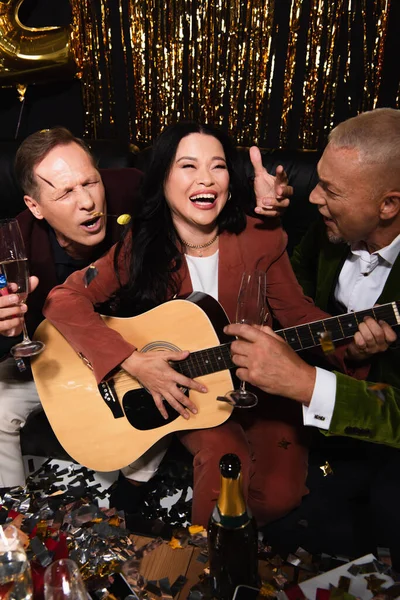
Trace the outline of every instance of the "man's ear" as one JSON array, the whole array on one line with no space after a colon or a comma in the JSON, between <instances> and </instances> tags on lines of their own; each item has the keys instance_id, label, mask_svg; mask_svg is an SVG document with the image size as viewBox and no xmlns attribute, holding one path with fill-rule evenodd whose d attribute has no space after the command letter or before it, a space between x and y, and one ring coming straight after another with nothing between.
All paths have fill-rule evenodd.
<instances>
[{"instance_id":1,"label":"man's ear","mask_svg":"<svg viewBox=\"0 0 400 600\"><path fill-rule=\"evenodd\" d=\"M28 209L31 211L35 218L41 220L45 217L42 214L41 210L40 205L37 200L27 195L24 196L24 201Z\"/></svg>"},{"instance_id":2,"label":"man's ear","mask_svg":"<svg viewBox=\"0 0 400 600\"><path fill-rule=\"evenodd\" d=\"M392 192L386 196L382 201L380 207L380 217L384 220L388 220L392 219L397 216L400 212L400 192Z\"/></svg>"}]
</instances>

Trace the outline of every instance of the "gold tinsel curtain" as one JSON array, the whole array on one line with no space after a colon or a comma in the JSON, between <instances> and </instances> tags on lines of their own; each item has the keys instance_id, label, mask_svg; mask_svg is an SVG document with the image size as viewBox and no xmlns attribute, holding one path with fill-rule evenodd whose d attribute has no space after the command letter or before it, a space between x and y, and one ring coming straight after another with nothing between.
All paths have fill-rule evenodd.
<instances>
[{"instance_id":1,"label":"gold tinsel curtain","mask_svg":"<svg viewBox=\"0 0 400 600\"><path fill-rule=\"evenodd\" d=\"M240 145L256 143L263 146L313 148L321 146L334 123L358 112L376 107L379 95L390 0L229 0L72 0L74 25L74 44L82 72L87 137L126 137L140 145L148 145L167 123L182 118L192 118L214 123L228 129Z\"/></svg>"}]
</instances>

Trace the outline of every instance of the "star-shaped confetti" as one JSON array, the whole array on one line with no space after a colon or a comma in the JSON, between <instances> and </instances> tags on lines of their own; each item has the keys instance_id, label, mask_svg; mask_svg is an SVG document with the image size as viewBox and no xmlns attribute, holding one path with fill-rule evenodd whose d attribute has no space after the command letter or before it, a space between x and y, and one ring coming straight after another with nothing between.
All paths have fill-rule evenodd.
<instances>
[{"instance_id":1,"label":"star-shaped confetti","mask_svg":"<svg viewBox=\"0 0 400 600\"><path fill-rule=\"evenodd\" d=\"M320 468L323 472L324 477L328 476L333 474L333 470L327 460L324 465L320 466Z\"/></svg>"},{"instance_id":2,"label":"star-shaped confetti","mask_svg":"<svg viewBox=\"0 0 400 600\"><path fill-rule=\"evenodd\" d=\"M382 405L385 401L385 395L383 391L384 390L389 387L388 384L382 383L374 383L376 384L369 385L367 389L375 394L379 401Z\"/></svg>"},{"instance_id":3,"label":"star-shaped confetti","mask_svg":"<svg viewBox=\"0 0 400 600\"><path fill-rule=\"evenodd\" d=\"M367 589L373 592L374 594L380 591L382 584L384 584L386 580L384 579L380 579L373 574L366 576L365 578L367 582Z\"/></svg>"},{"instance_id":4,"label":"star-shaped confetti","mask_svg":"<svg viewBox=\"0 0 400 600\"><path fill-rule=\"evenodd\" d=\"M278 446L287 450L289 445L292 443L284 438L282 438L282 440L278 442Z\"/></svg>"}]
</instances>

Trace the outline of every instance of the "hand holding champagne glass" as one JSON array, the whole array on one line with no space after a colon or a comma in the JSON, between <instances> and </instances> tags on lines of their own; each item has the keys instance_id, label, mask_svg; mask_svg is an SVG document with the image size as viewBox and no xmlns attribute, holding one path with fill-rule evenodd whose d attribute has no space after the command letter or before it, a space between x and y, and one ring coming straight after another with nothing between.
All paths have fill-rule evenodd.
<instances>
[{"instance_id":1,"label":"hand holding champagne glass","mask_svg":"<svg viewBox=\"0 0 400 600\"><path fill-rule=\"evenodd\" d=\"M7 287L8 291L18 295L20 303L25 303L29 292L29 274L27 257L19 225L16 219L0 220L0 276L3 282ZM41 352L44 348L44 343L37 341L33 341L29 338L26 327L25 322L22 316L23 321L22 325L23 329L23 341L11 348L11 354L16 358L22 358L32 356Z\"/></svg>"},{"instance_id":2,"label":"hand holding champagne glass","mask_svg":"<svg viewBox=\"0 0 400 600\"><path fill-rule=\"evenodd\" d=\"M242 274L242 279L237 301L236 319L236 323L262 326L267 315L266 310L266 273L262 271L247 271ZM231 404L237 408L250 408L255 406L259 402L256 394L245 389L245 381L242 381L238 390L234 390L227 393L224 398Z\"/></svg>"}]
</instances>

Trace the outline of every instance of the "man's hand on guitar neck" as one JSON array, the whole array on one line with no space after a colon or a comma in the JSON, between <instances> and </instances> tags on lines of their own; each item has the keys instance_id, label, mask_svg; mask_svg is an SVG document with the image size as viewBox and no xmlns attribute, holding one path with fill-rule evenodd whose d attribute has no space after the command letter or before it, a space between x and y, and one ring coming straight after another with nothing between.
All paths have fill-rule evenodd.
<instances>
[{"instance_id":1,"label":"man's hand on guitar neck","mask_svg":"<svg viewBox=\"0 0 400 600\"><path fill-rule=\"evenodd\" d=\"M189 351L176 352L170 351L163 351L143 353L135 351L121 364L121 367L132 376L136 378L151 394L158 409L163 417L167 419L168 415L163 402L164 398L183 418L190 419L190 412L196 415L197 411L196 405L181 391L180 387L191 389L204 393L208 391L205 386L181 374L170 366L169 361L181 361L185 359L190 355Z\"/></svg>"},{"instance_id":2,"label":"man's hand on guitar neck","mask_svg":"<svg viewBox=\"0 0 400 600\"><path fill-rule=\"evenodd\" d=\"M353 361L362 361L372 356L377 353L383 352L387 350L390 344L396 341L397 335L390 325L381 320L377 321L371 317L365 317L363 322L359 324L359 329L354 336L353 340L346 350L346 359Z\"/></svg>"},{"instance_id":3,"label":"man's hand on guitar neck","mask_svg":"<svg viewBox=\"0 0 400 600\"><path fill-rule=\"evenodd\" d=\"M305 363L287 343L269 327L258 328L247 325L237 324L232 324L224 328L225 333L240 338L231 344L232 361L239 367L236 373L239 378L256 386L268 393L292 399L307 405L310 403L314 388L316 375L315 368Z\"/></svg>"},{"instance_id":4,"label":"man's hand on guitar neck","mask_svg":"<svg viewBox=\"0 0 400 600\"><path fill-rule=\"evenodd\" d=\"M224 328L225 333L240 338L231 344L232 361L239 367L236 373L240 379L258 387L271 394L283 396L300 402L309 406L314 389L316 373L315 368L309 365L300 358L283 339L272 331L269 327L257 328L247 325L233 324ZM354 335L354 340L347 349L348 359L363 360L387 349L389 344L396 340L397 335L389 325L382 321L378 322L370 317L366 317L363 323L360 323L358 332Z\"/></svg>"}]
</instances>

